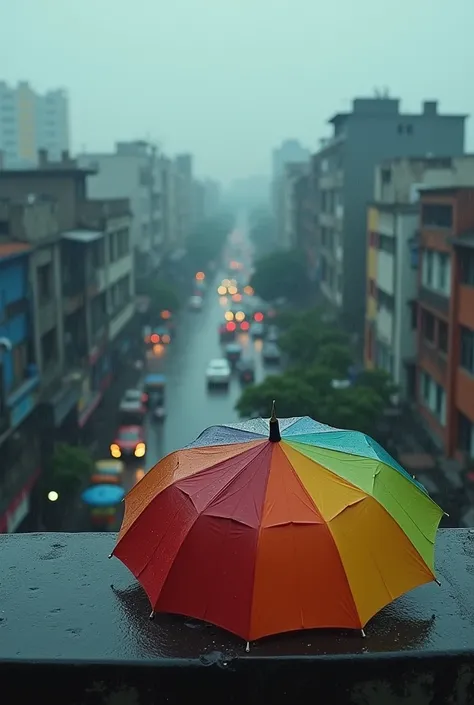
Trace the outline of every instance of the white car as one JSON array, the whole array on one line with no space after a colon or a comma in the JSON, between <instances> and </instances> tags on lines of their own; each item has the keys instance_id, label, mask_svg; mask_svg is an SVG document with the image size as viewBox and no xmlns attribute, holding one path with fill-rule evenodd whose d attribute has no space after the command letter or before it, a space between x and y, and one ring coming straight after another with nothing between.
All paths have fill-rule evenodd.
<instances>
[{"instance_id":1,"label":"white car","mask_svg":"<svg viewBox=\"0 0 474 705\"><path fill-rule=\"evenodd\" d=\"M210 361L206 371L207 386L212 386L223 385L228 386L231 378L231 368L228 361L225 359L215 359Z\"/></svg>"},{"instance_id":2,"label":"white car","mask_svg":"<svg viewBox=\"0 0 474 705\"><path fill-rule=\"evenodd\" d=\"M190 297L189 302L189 309L197 311L202 309L202 304L203 302L201 297L196 295Z\"/></svg>"}]
</instances>

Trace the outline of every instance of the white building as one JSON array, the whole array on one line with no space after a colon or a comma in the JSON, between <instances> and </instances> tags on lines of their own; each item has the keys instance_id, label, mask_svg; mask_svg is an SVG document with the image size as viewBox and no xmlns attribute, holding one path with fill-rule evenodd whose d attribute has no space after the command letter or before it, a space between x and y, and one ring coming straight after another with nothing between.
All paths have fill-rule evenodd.
<instances>
[{"instance_id":1,"label":"white building","mask_svg":"<svg viewBox=\"0 0 474 705\"><path fill-rule=\"evenodd\" d=\"M418 192L424 187L442 186L474 185L474 155L452 158L403 158L388 160L376 167L374 199L368 210L367 300L365 338L365 361L368 368L378 367L387 371L400 389L402 399L414 399L416 374L415 362L416 344L417 311L415 301L417 293L418 269L417 231L419 224ZM448 275L442 276L445 265L441 257L425 258L422 278L424 285L430 279L442 280L449 287Z\"/></svg>"},{"instance_id":2,"label":"white building","mask_svg":"<svg viewBox=\"0 0 474 705\"><path fill-rule=\"evenodd\" d=\"M45 150L52 161L59 161L63 152L68 152L70 143L69 128L68 96L64 90L56 90L41 94L36 93L27 82L21 82L15 87L10 87L4 82L0 82L0 147L4 168L30 168L37 164L39 150Z\"/></svg>"},{"instance_id":3,"label":"white building","mask_svg":"<svg viewBox=\"0 0 474 705\"><path fill-rule=\"evenodd\" d=\"M159 265L163 241L162 224L162 173L156 147L144 141L118 142L114 153L89 153L79 155L78 162L81 167L94 167L98 173L88 179L88 195L92 198L129 198L133 215L132 228L132 242L137 255L136 266L137 276L146 276Z\"/></svg>"}]
</instances>

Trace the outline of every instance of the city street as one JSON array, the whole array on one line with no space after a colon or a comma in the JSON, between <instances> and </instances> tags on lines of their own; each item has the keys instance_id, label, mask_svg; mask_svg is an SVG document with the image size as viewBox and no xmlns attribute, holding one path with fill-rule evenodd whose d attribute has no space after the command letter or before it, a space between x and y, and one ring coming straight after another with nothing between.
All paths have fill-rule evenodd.
<instances>
[{"instance_id":1,"label":"city street","mask_svg":"<svg viewBox=\"0 0 474 705\"><path fill-rule=\"evenodd\" d=\"M166 404L167 416L163 423L147 420L147 453L144 465L134 472L127 471L127 488L136 481L163 456L189 443L205 428L211 425L239 420L235 405L243 389L237 378L233 378L228 389L207 390L205 374L207 365L211 359L223 356L218 334L218 326L223 322L225 307L221 302L216 290L225 273L220 271L211 282L201 311L183 311L177 326L177 331L171 345L162 349L162 358L153 360L153 371L160 372L166 375ZM260 382L269 371L263 367L261 356L262 340L254 340L247 334L241 334L238 339L243 347L245 356L253 356L256 367L256 382Z\"/></svg>"}]
</instances>

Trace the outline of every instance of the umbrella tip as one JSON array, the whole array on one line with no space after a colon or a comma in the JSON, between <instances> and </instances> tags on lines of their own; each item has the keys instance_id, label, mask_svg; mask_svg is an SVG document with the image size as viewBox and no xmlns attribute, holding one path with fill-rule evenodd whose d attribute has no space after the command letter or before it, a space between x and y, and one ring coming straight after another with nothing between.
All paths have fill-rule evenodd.
<instances>
[{"instance_id":1,"label":"umbrella tip","mask_svg":"<svg viewBox=\"0 0 474 705\"><path fill-rule=\"evenodd\" d=\"M269 436L269 441L273 442L277 442L281 441L281 437L280 433L279 424L277 417L276 418L275 399L272 403L272 408L269 427L270 425Z\"/></svg>"}]
</instances>

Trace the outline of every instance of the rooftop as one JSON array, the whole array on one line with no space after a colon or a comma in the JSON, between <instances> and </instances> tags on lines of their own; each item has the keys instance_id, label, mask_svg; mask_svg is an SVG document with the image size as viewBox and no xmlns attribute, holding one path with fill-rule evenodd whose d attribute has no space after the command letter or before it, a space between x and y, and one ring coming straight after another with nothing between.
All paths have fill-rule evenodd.
<instances>
[{"instance_id":1,"label":"rooftop","mask_svg":"<svg viewBox=\"0 0 474 705\"><path fill-rule=\"evenodd\" d=\"M244 703L287 703L293 705L310 702L316 691L324 705L355 703L472 703L474 667L474 592L471 585L474 572L474 530L449 529L440 531L437 544L437 573L442 585L428 584L413 591L388 606L367 625L365 640L359 633L324 630L281 635L252 643L247 655L244 642L215 627L180 616L158 615L150 622L148 599L129 572L117 559L106 560L115 542L115 534L0 534L0 563L2 567L0 622L0 674L5 692L10 686L17 702L43 702L49 705L116 703L135 705L159 702L182 703L190 697L205 697L209 702Z\"/></svg>"}]
</instances>

